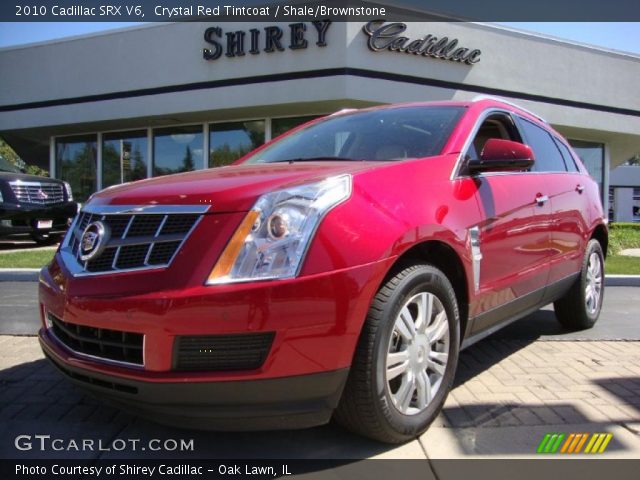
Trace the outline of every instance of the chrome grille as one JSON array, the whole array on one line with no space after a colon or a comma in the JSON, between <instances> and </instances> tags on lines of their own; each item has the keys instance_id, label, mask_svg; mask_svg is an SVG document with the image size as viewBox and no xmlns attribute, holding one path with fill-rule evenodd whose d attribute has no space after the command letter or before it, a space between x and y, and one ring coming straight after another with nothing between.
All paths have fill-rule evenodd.
<instances>
[{"instance_id":1,"label":"chrome grille","mask_svg":"<svg viewBox=\"0 0 640 480\"><path fill-rule=\"evenodd\" d=\"M35 182L29 182L15 181L9 183L14 194L19 202L40 205L53 205L65 202L63 185L59 183Z\"/></svg>"},{"instance_id":2,"label":"chrome grille","mask_svg":"<svg viewBox=\"0 0 640 480\"><path fill-rule=\"evenodd\" d=\"M163 268L168 266L208 208L208 206L184 206L114 207L94 207L88 206L79 213L61 249L63 260L74 275L93 275L135 270ZM100 221L107 226L110 233L104 248L98 256L86 261L80 259L80 245L84 231L90 223Z\"/></svg>"}]
</instances>

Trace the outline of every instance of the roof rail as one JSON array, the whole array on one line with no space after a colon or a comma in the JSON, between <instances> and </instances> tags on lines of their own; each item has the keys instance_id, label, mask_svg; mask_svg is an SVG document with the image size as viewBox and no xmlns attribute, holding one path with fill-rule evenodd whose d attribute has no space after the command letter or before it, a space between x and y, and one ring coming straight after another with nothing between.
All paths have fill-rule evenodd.
<instances>
[{"instance_id":1,"label":"roof rail","mask_svg":"<svg viewBox=\"0 0 640 480\"><path fill-rule=\"evenodd\" d=\"M525 112L546 124L550 123L545 119L539 115L513 102L509 100L504 99L500 97L488 95L483 95L478 95L473 98L472 101L475 102L483 100L492 100L512 106L521 110Z\"/></svg>"},{"instance_id":2,"label":"roof rail","mask_svg":"<svg viewBox=\"0 0 640 480\"><path fill-rule=\"evenodd\" d=\"M329 116L339 115L352 112L359 110L355 108L343 108L343 109L336 111L330 114Z\"/></svg>"}]
</instances>

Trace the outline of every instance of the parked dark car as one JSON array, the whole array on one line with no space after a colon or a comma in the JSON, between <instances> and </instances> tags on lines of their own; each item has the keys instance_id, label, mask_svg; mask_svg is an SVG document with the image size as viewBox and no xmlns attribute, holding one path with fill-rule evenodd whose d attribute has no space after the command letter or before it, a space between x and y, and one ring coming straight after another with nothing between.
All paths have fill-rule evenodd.
<instances>
[{"instance_id":1,"label":"parked dark car","mask_svg":"<svg viewBox=\"0 0 640 480\"><path fill-rule=\"evenodd\" d=\"M72 192L68 183L50 178L25 174L5 159L0 156L0 238L19 236L29 236L38 243L45 244L53 243L59 240L66 231L77 211L77 203L73 202Z\"/></svg>"}]
</instances>

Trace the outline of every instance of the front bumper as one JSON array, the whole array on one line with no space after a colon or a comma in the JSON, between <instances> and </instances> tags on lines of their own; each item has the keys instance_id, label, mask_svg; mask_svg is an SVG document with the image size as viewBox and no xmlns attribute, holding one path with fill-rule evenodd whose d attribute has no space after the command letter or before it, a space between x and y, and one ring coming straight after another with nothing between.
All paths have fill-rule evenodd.
<instances>
[{"instance_id":1,"label":"front bumper","mask_svg":"<svg viewBox=\"0 0 640 480\"><path fill-rule=\"evenodd\" d=\"M41 330L39 336L41 346L47 358L65 375L73 382L111 404L130 412L160 423L186 428L232 430L263 430L305 428L324 424L328 422L339 401L348 373L346 368L328 372L273 379L223 382L151 382L128 379L94 372L73 366L69 354L55 344L45 331Z\"/></svg>"},{"instance_id":2,"label":"front bumper","mask_svg":"<svg viewBox=\"0 0 640 480\"><path fill-rule=\"evenodd\" d=\"M35 233L48 234L60 234L66 231L72 218L77 214L77 203L73 202L66 202L61 204L50 206L45 206L22 204L16 204L4 203L0 205L0 236L22 235ZM52 228L43 229L38 227L38 220L52 220Z\"/></svg>"},{"instance_id":3,"label":"front bumper","mask_svg":"<svg viewBox=\"0 0 640 480\"><path fill-rule=\"evenodd\" d=\"M43 324L40 340L43 350L50 360L75 383L126 409L161 422L197 428L248 429L299 428L327 423L339 400L362 326L372 298L393 258L376 263L288 280L213 286L199 286L129 295L110 295L97 291L92 294L78 288L87 284L84 280L74 279L56 262L41 272L39 292L42 312L51 314L69 324L143 334L143 365L136 367L101 360L74 351L64 344ZM187 371L175 369L176 339L183 336L204 335L233 335L273 331L273 342L262 366L251 370ZM100 279L105 290L111 281L120 283L154 273L107 275Z\"/></svg>"}]
</instances>

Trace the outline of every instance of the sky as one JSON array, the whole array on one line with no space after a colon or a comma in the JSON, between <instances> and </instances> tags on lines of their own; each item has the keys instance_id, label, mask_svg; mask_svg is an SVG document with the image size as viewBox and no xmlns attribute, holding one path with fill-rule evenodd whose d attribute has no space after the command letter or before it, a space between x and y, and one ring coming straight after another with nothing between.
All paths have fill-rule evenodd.
<instances>
[{"instance_id":1,"label":"sky","mask_svg":"<svg viewBox=\"0 0 640 480\"><path fill-rule=\"evenodd\" d=\"M575 22L571 23L555 22L513 22L500 24L510 27L535 32L615 50L630 52L640 55L640 23L625 22L615 23L608 22L590 23ZM136 25L139 23L105 22L50 23L46 22L32 23L16 22L14 23L0 23L0 48L10 46L43 41L70 36Z\"/></svg>"}]
</instances>

